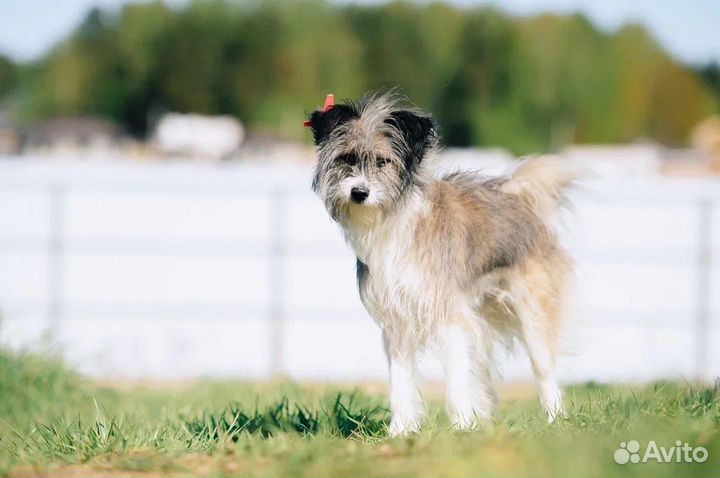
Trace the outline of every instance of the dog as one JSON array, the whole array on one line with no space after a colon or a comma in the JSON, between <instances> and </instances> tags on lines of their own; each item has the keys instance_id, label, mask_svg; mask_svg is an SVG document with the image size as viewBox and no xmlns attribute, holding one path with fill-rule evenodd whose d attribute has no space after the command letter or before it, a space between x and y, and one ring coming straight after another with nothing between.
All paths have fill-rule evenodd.
<instances>
[{"instance_id":1,"label":"dog","mask_svg":"<svg viewBox=\"0 0 720 478\"><path fill-rule=\"evenodd\" d=\"M435 177L428 164L438 156L439 132L433 117L406 104L405 99L392 93L380 93L311 112L305 126L311 127L318 156L312 186L356 255L357 280L361 301L380 328L389 366L391 420L388 433L397 436L418 431L425 414L415 372L418 353L433 345L438 350L445 371L447 412L453 425L459 429L475 427L491 419L496 403L494 353L499 346L511 346L517 337L527 350L539 388L539 399L551 421L562 413L562 396L555 375L559 338L566 313L572 261L562 247L552 226L555 213L566 200L566 193L577 175L552 155L529 158L507 177L485 178L476 173L458 172Z\"/></svg>"}]
</instances>

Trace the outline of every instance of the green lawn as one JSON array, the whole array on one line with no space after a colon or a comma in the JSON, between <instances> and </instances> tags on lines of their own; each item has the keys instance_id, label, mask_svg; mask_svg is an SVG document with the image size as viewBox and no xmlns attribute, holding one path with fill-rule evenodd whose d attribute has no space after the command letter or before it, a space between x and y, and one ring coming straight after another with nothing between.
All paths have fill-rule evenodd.
<instances>
[{"instance_id":1,"label":"green lawn","mask_svg":"<svg viewBox=\"0 0 720 478\"><path fill-rule=\"evenodd\" d=\"M514 476L720 476L720 389L675 382L654 383L635 387L589 384L566 387L567 416L548 426L532 394L515 393L504 399L494 424L477 431L458 433L449 430L437 396L430 400L428 424L420 435L399 439L387 439L387 397L382 393L340 386L278 382L260 384L234 381L204 381L187 385L103 387L79 376L58 361L32 355L0 351L0 474L12 476L46 475L79 476L236 475L247 476L468 476L491 475ZM706 448L709 456L705 463L646 463L617 465L612 457L621 442L639 440L642 452L650 439L659 446L672 447L677 440Z\"/></svg>"}]
</instances>

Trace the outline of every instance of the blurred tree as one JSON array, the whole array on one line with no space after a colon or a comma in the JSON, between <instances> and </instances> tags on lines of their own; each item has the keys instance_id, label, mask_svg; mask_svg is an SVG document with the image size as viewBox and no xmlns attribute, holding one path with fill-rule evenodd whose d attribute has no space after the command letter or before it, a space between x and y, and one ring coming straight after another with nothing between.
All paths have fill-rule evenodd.
<instances>
[{"instance_id":1,"label":"blurred tree","mask_svg":"<svg viewBox=\"0 0 720 478\"><path fill-rule=\"evenodd\" d=\"M715 102L711 92L692 71L680 65L667 55L651 37L644 28L638 25L631 25L620 30L614 37L614 47L616 51L619 77L618 90L614 96L615 107L612 112L617 129L612 136L618 141L630 141L639 137L653 138L665 144L678 145L685 142L691 129L695 125L713 110Z\"/></svg>"},{"instance_id":2,"label":"blurred tree","mask_svg":"<svg viewBox=\"0 0 720 478\"><path fill-rule=\"evenodd\" d=\"M257 95L258 106L253 113L253 122L263 128L274 129L284 136L300 138L306 137L305 133L298 125L298 119L303 117L305 113L322 103L326 93L333 92L341 98L355 98L363 93L367 82L362 63L362 44L352 32L344 18L333 8L321 1L307 0L308 1L279 2L273 6L278 10L279 23L276 29L284 33L278 37L278 43L270 54L273 59L269 79L264 84L271 87ZM257 57L254 68L263 72L263 57ZM238 90L239 95L245 94Z\"/></svg>"},{"instance_id":3,"label":"blurred tree","mask_svg":"<svg viewBox=\"0 0 720 478\"><path fill-rule=\"evenodd\" d=\"M457 50L459 59L453 76L447 86L439 91L439 101L433 106L445 131L445 139L448 145L460 146L493 144L494 121L502 121L501 117L489 118L489 113L507 106L510 92L510 60L514 54L516 46L516 31L509 19L494 10L484 9L471 12L466 16Z\"/></svg>"},{"instance_id":4,"label":"blurred tree","mask_svg":"<svg viewBox=\"0 0 720 478\"><path fill-rule=\"evenodd\" d=\"M30 92L34 99L31 103L32 113L37 116L72 115L96 115L121 120L123 110L129 99L126 69L117 48L116 31L108 25L100 10L93 9L73 35L65 42L56 47L40 65L30 88Z\"/></svg>"},{"instance_id":5,"label":"blurred tree","mask_svg":"<svg viewBox=\"0 0 720 478\"><path fill-rule=\"evenodd\" d=\"M130 131L141 135L150 127L153 120L152 115L162 110L165 94L160 79L159 66L163 51L167 44L166 33L177 19L175 14L162 1L148 4L130 4L123 7L118 20L117 43L118 53L123 63L126 74L127 90L129 97L118 120L127 125Z\"/></svg>"},{"instance_id":6,"label":"blurred tree","mask_svg":"<svg viewBox=\"0 0 720 478\"><path fill-rule=\"evenodd\" d=\"M18 79L18 74L16 65L7 57L0 55L0 99L11 93L16 88Z\"/></svg>"},{"instance_id":7,"label":"blurred tree","mask_svg":"<svg viewBox=\"0 0 720 478\"><path fill-rule=\"evenodd\" d=\"M720 111L720 64L716 61L707 64L697 69L697 72L706 84L714 93L716 101L716 111Z\"/></svg>"},{"instance_id":8,"label":"blurred tree","mask_svg":"<svg viewBox=\"0 0 720 478\"><path fill-rule=\"evenodd\" d=\"M512 18L493 8L461 8L438 2L419 4L406 1L367 5L353 4L342 6L322 0L194 0L173 8L158 0L150 3L132 3L111 14L97 9L90 11L76 31L39 62L18 69L6 59L0 58L0 93L18 92L22 112L28 119L62 115L99 115L118 121L139 136L151 129L155 117L165 111L238 115L249 127L271 130L286 138L308 138L299 125L304 112L319 105L328 91L341 98L356 97L369 90L397 87L417 104L436 113L448 145L498 145L519 153L557 149L570 142L619 142L647 136L668 144L682 144L691 127L718 104L718 66L694 72L670 58L642 27L631 24L610 35L599 30L581 15Z\"/></svg>"},{"instance_id":9,"label":"blurred tree","mask_svg":"<svg viewBox=\"0 0 720 478\"><path fill-rule=\"evenodd\" d=\"M663 143L671 145L681 145L685 143L692 128L699 122L714 111L715 99L703 84L697 75L675 63L667 57L663 57L658 67L659 74L655 78L650 98L648 128L649 136L660 139Z\"/></svg>"},{"instance_id":10,"label":"blurred tree","mask_svg":"<svg viewBox=\"0 0 720 478\"><path fill-rule=\"evenodd\" d=\"M605 36L595 28L581 15L563 17L543 15L538 17L518 21L519 40L517 56L514 62L512 95L517 107L514 111L516 124L525 129L524 135L531 140L519 139L518 149L533 150L552 150L574 141L601 141L610 136L604 133L601 126L607 117L607 102L614 84L612 65Z\"/></svg>"}]
</instances>

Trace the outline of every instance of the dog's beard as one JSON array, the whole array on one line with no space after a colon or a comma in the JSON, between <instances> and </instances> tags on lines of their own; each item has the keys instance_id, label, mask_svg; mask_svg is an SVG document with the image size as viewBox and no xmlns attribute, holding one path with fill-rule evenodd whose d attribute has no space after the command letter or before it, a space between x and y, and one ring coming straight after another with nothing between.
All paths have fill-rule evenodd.
<instances>
[{"instance_id":1,"label":"dog's beard","mask_svg":"<svg viewBox=\"0 0 720 478\"><path fill-rule=\"evenodd\" d=\"M393 212L401 201L407 186L395 171L374 172L371 177L364 175L343 176L330 170L319 171L314 182L314 188L332 218L343 226L370 226L385 218ZM368 190L368 197L361 203L352 202L351 195L352 188L359 186Z\"/></svg>"},{"instance_id":2,"label":"dog's beard","mask_svg":"<svg viewBox=\"0 0 720 478\"><path fill-rule=\"evenodd\" d=\"M372 191L365 203L358 204L349 199L349 194L339 185L332 185L326 189L322 188L317 191L328 212L334 220L347 228L354 225L363 226L370 226L385 216L389 208L382 194L376 189Z\"/></svg>"},{"instance_id":3,"label":"dog's beard","mask_svg":"<svg viewBox=\"0 0 720 478\"><path fill-rule=\"evenodd\" d=\"M346 225L351 226L366 228L372 227L383 219L385 215L385 213L383 209L377 205L361 205L350 203L348 206L348 210L346 218Z\"/></svg>"}]
</instances>

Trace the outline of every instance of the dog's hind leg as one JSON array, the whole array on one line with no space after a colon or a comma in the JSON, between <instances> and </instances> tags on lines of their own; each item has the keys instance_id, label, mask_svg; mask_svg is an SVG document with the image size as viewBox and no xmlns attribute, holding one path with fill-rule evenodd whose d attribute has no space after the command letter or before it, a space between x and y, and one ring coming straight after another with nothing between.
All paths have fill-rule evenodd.
<instances>
[{"instance_id":1,"label":"dog's hind leg","mask_svg":"<svg viewBox=\"0 0 720 478\"><path fill-rule=\"evenodd\" d=\"M492 386L492 377L489 360L490 350L482 346L484 341L479 337L481 331L469 331L464 327L455 324L442 327L439 336L441 350L446 377L446 396L447 410L451 423L457 428L462 429L472 427L483 421L490 420L498 398Z\"/></svg>"},{"instance_id":2,"label":"dog's hind leg","mask_svg":"<svg viewBox=\"0 0 720 478\"><path fill-rule=\"evenodd\" d=\"M552 318L547 316L547 312L534 298L525 298L517 311L519 316L521 328L521 338L526 348L539 388L539 399L548 416L549 421L553 421L563 413L562 400L562 393L555 376L557 339L555 329Z\"/></svg>"},{"instance_id":3,"label":"dog's hind leg","mask_svg":"<svg viewBox=\"0 0 720 478\"><path fill-rule=\"evenodd\" d=\"M524 281L516 283L516 287L513 292L514 302L513 306L520 323L520 336L527 350L535 376L539 386L539 398L551 422L563 413L562 395L556 379L556 366L560 336L566 317L572 265L570 260L563 251L554 246L545 248L543 254L529 258L524 270Z\"/></svg>"}]
</instances>

